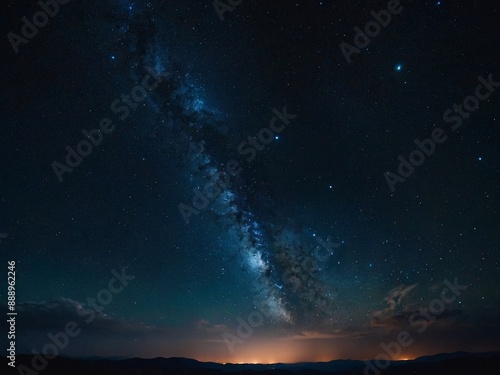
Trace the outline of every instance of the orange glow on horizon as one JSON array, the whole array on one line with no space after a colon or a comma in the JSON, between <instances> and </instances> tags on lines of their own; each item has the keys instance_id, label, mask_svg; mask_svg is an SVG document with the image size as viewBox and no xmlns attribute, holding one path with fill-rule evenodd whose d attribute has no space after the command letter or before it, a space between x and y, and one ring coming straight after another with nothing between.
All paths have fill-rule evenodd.
<instances>
[{"instance_id":1,"label":"orange glow on horizon","mask_svg":"<svg viewBox=\"0 0 500 375\"><path fill-rule=\"evenodd\" d=\"M221 362L239 364L264 364L287 363L292 363L299 362L305 359L302 354L300 347L290 342L286 343L281 341L277 342L274 340L265 340L267 341L256 343L251 343L249 342L239 347L237 352L232 356L228 358L222 358Z\"/></svg>"},{"instance_id":2,"label":"orange glow on horizon","mask_svg":"<svg viewBox=\"0 0 500 375\"><path fill-rule=\"evenodd\" d=\"M253 347L246 350L241 350L239 354L227 359L220 359L198 358L196 359L202 362L213 362L225 365L235 364L240 365L272 365L280 363L287 364L293 364L303 362L307 362L324 363L337 360L349 359L362 361L365 360L369 361L374 359L369 357L363 359L363 357L353 358L349 356L344 357L325 356L324 354L319 356L304 356L302 352L292 346L285 348L281 347L278 355L275 351L271 357L269 348L262 347L262 345L258 348ZM410 361L415 359L415 356L409 355L392 360L401 361Z\"/></svg>"},{"instance_id":3,"label":"orange glow on horizon","mask_svg":"<svg viewBox=\"0 0 500 375\"><path fill-rule=\"evenodd\" d=\"M417 357L411 356L404 356L406 357L401 357L397 359L400 361L406 361L413 360Z\"/></svg>"},{"instance_id":4,"label":"orange glow on horizon","mask_svg":"<svg viewBox=\"0 0 500 375\"><path fill-rule=\"evenodd\" d=\"M230 348L221 340L207 347L205 342L200 342L196 345L189 345L189 353L178 353L178 356L192 358L202 362L215 362L221 364L252 364L271 365L280 363L289 364L308 362L324 363L337 360L373 360L378 353L371 348L366 348L358 343L346 345L345 341L328 340L320 338L307 339L258 337L254 339L236 343ZM412 353L403 353L398 357L391 358L397 361L409 361L416 358L417 350ZM194 355L196 350L200 355Z\"/></svg>"}]
</instances>

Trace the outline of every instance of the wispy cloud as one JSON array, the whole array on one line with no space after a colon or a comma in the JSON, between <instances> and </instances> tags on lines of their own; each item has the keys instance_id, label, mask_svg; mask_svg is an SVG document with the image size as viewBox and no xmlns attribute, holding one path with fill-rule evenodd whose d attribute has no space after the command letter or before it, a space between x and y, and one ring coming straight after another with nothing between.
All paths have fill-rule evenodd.
<instances>
[{"instance_id":1,"label":"wispy cloud","mask_svg":"<svg viewBox=\"0 0 500 375\"><path fill-rule=\"evenodd\" d=\"M384 320L392 316L395 312L397 307L402 304L403 300L418 284L414 284L409 286L403 284L388 292L388 295L384 299L384 300L388 306L382 310L376 311L372 314L373 318L372 325L377 326L379 321Z\"/></svg>"}]
</instances>

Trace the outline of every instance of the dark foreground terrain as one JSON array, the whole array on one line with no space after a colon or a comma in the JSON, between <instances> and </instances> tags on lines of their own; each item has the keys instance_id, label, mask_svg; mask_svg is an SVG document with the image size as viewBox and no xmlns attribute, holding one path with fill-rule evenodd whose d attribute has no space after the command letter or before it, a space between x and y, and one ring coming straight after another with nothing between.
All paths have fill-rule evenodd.
<instances>
[{"instance_id":1,"label":"dark foreground terrain","mask_svg":"<svg viewBox=\"0 0 500 375\"><path fill-rule=\"evenodd\" d=\"M498 375L500 371L500 353L489 353L473 354L460 352L419 358L411 361L395 361L386 369L379 372L372 370L367 371L364 361L342 360L320 363L276 364L271 365L235 364L228 364L206 363L184 358L126 359L120 360L98 359L74 359L59 357L48 361L44 369L34 367L32 363L34 358L30 356L18 356L16 360L17 370L7 365L8 359L2 356L2 366L7 367L9 374L35 375L39 374L56 375L94 375L186 375L190 374L213 375L237 373L243 375L288 374L293 375L320 374L334 374L338 375L363 374L377 375L381 374L394 375L404 374L427 375ZM2 370L2 374L7 373Z\"/></svg>"}]
</instances>

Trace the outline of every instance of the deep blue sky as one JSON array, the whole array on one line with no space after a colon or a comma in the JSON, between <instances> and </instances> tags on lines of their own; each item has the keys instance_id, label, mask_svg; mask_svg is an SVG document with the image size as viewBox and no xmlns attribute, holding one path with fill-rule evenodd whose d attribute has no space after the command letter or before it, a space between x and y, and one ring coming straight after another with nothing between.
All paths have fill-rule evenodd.
<instances>
[{"instance_id":1,"label":"deep blue sky","mask_svg":"<svg viewBox=\"0 0 500 375\"><path fill-rule=\"evenodd\" d=\"M258 2L244 1L220 20L210 1L110 1L70 2L16 54L7 38L3 38L1 67L4 74L1 104L0 232L9 234L1 243L0 259L17 261L18 349L23 352L40 351L48 336L90 309L86 298L94 298L124 266L134 278L91 323L80 322L82 330L63 355L184 356L213 361L283 361L373 357L380 351L379 342L393 339L402 328L419 337L403 356L411 357L442 351L499 349L499 171L498 92L494 92L456 131L442 118L446 110L475 92L479 76L500 80L495 47L498 40L497 7L493 2L402 1L403 11L347 64L339 45L343 41L352 45L356 26L363 28L372 18L369 11L385 9L387 2L282 1ZM213 174L224 169L229 160L239 161L243 171L221 190L219 198L185 224L178 204L192 205L193 188L202 188ZM82 130L96 129L103 118L111 118L115 129L60 183L50 164L64 161L67 145L74 148L83 139ZM386 171L397 173L400 154L407 158L416 147L413 140L429 138L435 128L442 128L448 138L393 192L384 177ZM440 296L444 280L455 280L469 287L435 319L425 333L415 333L407 318ZM283 108L296 116L250 163L238 151L239 144L260 131ZM150 67L157 73L169 74L123 121L110 109L111 103L143 81ZM231 353L222 334L237 335L238 324L263 303L271 307L270 316ZM2 14L2 33L20 32L23 16L30 18L40 7L34 2L7 1ZM328 239L334 250L309 273L301 262L313 258L319 241ZM301 281L295 288L291 276ZM5 287L0 296L6 302Z\"/></svg>"}]
</instances>

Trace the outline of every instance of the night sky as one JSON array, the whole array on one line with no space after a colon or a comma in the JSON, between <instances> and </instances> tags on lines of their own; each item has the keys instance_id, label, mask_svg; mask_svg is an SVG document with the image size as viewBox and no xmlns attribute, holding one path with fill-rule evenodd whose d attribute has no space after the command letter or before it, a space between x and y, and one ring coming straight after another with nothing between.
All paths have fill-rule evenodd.
<instances>
[{"instance_id":1,"label":"night sky","mask_svg":"<svg viewBox=\"0 0 500 375\"><path fill-rule=\"evenodd\" d=\"M16 261L17 354L41 352L51 333L61 332L68 322L75 322L81 331L60 354L70 356L185 357L218 362L286 362L373 358L401 332L408 332L413 344L403 348L397 359L457 350L476 351L500 350L500 263L499 178L500 70L498 66L499 8L496 1L378 1L276 1L223 0L217 13L212 0L181 0L147 1L111 0L69 1L31 38L22 39L23 16L30 22L41 7L36 2L7 0L2 3L1 89L0 262ZM375 20L371 10L392 16L368 42L355 38L357 31ZM1 305L7 309L7 281L0 290Z\"/></svg>"}]
</instances>

